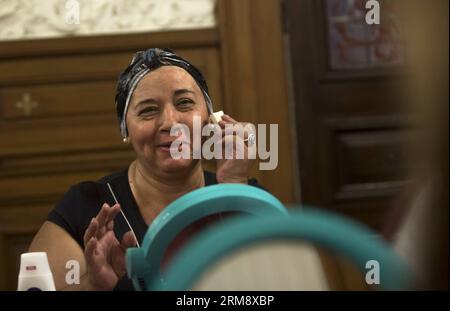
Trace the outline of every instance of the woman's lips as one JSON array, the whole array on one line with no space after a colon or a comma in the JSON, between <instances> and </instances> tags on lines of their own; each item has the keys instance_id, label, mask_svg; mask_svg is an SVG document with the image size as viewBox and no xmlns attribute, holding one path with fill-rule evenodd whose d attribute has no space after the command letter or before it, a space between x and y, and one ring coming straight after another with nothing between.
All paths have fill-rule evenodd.
<instances>
[{"instance_id":1,"label":"woman's lips","mask_svg":"<svg viewBox=\"0 0 450 311\"><path fill-rule=\"evenodd\" d=\"M181 142L181 144L178 143L176 144L172 147L173 142L169 143L165 143L157 145L157 150L159 150L165 152L169 152L170 154L171 149L174 149L178 147L178 151L181 152L181 150L182 146L189 145L187 146L191 145L187 142Z\"/></svg>"},{"instance_id":2,"label":"woman's lips","mask_svg":"<svg viewBox=\"0 0 450 311\"><path fill-rule=\"evenodd\" d=\"M157 149L158 150L165 152L170 152L171 148L167 146L158 146Z\"/></svg>"}]
</instances>

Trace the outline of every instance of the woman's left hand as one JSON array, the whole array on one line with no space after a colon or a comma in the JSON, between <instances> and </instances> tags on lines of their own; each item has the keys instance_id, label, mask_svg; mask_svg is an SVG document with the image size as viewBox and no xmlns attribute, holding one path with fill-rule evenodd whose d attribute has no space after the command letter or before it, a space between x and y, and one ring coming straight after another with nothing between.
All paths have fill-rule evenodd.
<instances>
[{"instance_id":1,"label":"woman's left hand","mask_svg":"<svg viewBox=\"0 0 450 311\"><path fill-rule=\"evenodd\" d=\"M243 183L247 184L251 168L255 161L255 157L249 158L249 149L252 148L256 148L255 141L250 142L253 144L249 147L248 142L249 133L255 137L254 134L254 126L251 126L251 134L249 131L249 123L239 122L227 115L223 115L219 124L223 131L222 138L222 159L217 159L217 170L216 174L218 183ZM235 132L229 133L225 131L225 124L240 125L246 130L241 133L237 133ZM225 159L225 150L231 150L233 155L232 159ZM243 158L237 159L236 154L242 154Z\"/></svg>"}]
</instances>

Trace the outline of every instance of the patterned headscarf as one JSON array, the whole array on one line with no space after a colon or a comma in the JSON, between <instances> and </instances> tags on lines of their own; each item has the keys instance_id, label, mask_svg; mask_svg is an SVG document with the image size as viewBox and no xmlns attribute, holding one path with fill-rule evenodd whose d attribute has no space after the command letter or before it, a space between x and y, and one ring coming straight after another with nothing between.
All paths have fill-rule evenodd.
<instances>
[{"instance_id":1,"label":"patterned headscarf","mask_svg":"<svg viewBox=\"0 0 450 311\"><path fill-rule=\"evenodd\" d=\"M126 117L130 100L135 89L140 80L148 73L162 66L176 66L185 70L191 75L198 85L202 92L206 102L209 115L213 113L212 102L209 95L207 84L201 72L189 62L176 54L172 50L165 48L151 48L145 51L140 51L135 54L130 64L119 77L117 87L115 100L117 113L119 120L121 133L123 138L128 138L128 131L126 123Z\"/></svg>"}]
</instances>

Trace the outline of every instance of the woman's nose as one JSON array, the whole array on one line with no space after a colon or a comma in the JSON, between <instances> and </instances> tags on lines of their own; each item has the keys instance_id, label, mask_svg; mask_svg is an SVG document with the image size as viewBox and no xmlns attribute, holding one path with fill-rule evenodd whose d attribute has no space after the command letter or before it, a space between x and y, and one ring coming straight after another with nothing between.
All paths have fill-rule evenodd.
<instances>
[{"instance_id":1,"label":"woman's nose","mask_svg":"<svg viewBox=\"0 0 450 311\"><path fill-rule=\"evenodd\" d=\"M170 131L173 125L174 126L177 122L178 124L178 113L175 108L171 105L166 105L163 110L160 121L160 130L163 131Z\"/></svg>"}]
</instances>

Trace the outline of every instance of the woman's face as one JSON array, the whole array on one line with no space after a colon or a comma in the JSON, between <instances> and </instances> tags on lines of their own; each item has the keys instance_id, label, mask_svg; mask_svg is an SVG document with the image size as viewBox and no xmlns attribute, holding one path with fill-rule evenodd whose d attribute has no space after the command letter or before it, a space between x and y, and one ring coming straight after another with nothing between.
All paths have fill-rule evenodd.
<instances>
[{"instance_id":1,"label":"woman's face","mask_svg":"<svg viewBox=\"0 0 450 311\"><path fill-rule=\"evenodd\" d=\"M131 99L126 118L130 141L137 155L138 160L144 165L155 172L169 173L191 168L195 166L197 160L185 159L176 160L171 157L169 145L178 137L170 136L170 129L177 123L186 124L193 134L193 116L199 116L202 121L202 125L208 121L208 115L205 100L201 91L194 79L184 69L174 66L163 66L146 75L138 84Z\"/></svg>"}]
</instances>

